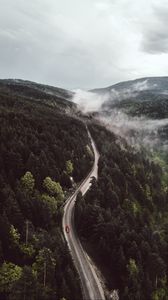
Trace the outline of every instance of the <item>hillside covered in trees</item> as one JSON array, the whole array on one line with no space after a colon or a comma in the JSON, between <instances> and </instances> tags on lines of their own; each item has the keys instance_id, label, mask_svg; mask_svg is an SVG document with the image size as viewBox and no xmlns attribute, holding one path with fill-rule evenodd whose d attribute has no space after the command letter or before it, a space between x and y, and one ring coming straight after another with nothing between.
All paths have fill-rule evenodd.
<instances>
[{"instance_id":1,"label":"hillside covered in trees","mask_svg":"<svg viewBox=\"0 0 168 300\"><path fill-rule=\"evenodd\" d=\"M164 300L168 299L168 290L167 286L168 274L168 236L167 232L168 226L168 201L167 178L160 167L147 158L145 153L136 151L122 140L117 138L115 135L99 125L90 125L90 130L99 150L101 155L99 163L99 175L98 182L93 180L93 184L89 192L82 198L80 194L78 195L75 214L76 226L82 241L98 264L104 274L107 281L107 285L110 290L115 289L119 290L119 295L121 300Z\"/></svg>"},{"instance_id":2,"label":"hillside covered in trees","mask_svg":"<svg viewBox=\"0 0 168 300\"><path fill-rule=\"evenodd\" d=\"M78 183L87 175L92 166L93 160L90 143L85 124L77 117L76 105L69 101L72 95L67 91L27 82L0 81L0 257L0 299L9 300L29 299L36 300L58 299L75 300L82 299L79 279L74 267L61 230L62 211L64 201L73 187L73 182ZM168 256L168 202L167 175L165 166L166 156L162 162L163 169L149 158L144 151L136 150L123 140L99 125L94 125L93 120L89 127L100 153L98 183L93 179L93 185L85 197L77 196L75 215L76 227L82 242L93 257L105 276L109 290L115 289L119 290L120 300L166 300L168 296L167 280L168 276L167 260Z\"/></svg>"},{"instance_id":3,"label":"hillside covered in trees","mask_svg":"<svg viewBox=\"0 0 168 300\"><path fill-rule=\"evenodd\" d=\"M81 298L79 279L74 268L61 231L62 205L69 190L72 186L72 177L75 182L79 182L89 171L92 164L92 159L90 151L90 141L84 124L67 113L74 109L74 105L63 98L62 90L60 97L27 85L16 84L2 81L0 85L0 299L38 299L65 299L72 300Z\"/></svg>"},{"instance_id":4,"label":"hillside covered in trees","mask_svg":"<svg viewBox=\"0 0 168 300\"><path fill-rule=\"evenodd\" d=\"M144 116L151 119L162 119L168 117L168 94L167 90L168 82L168 77L148 77L118 83L114 85L110 86L106 88L92 90L92 92L102 96L106 99L102 104L101 110L105 111L108 113L114 109L120 110L133 117L138 116L136 117Z\"/></svg>"}]
</instances>

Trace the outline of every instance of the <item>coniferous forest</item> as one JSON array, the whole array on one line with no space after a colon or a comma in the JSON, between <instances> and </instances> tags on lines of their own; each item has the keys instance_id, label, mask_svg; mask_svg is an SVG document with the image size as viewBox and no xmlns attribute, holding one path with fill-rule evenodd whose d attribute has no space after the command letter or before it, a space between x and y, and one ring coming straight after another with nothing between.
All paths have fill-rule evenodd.
<instances>
[{"instance_id":1,"label":"coniferous forest","mask_svg":"<svg viewBox=\"0 0 168 300\"><path fill-rule=\"evenodd\" d=\"M30 299L35 300L42 299L75 300L82 299L79 277L75 269L62 232L61 226L64 202L79 182L86 177L93 164L93 159L90 142L82 114L78 113L74 104L66 99L71 96L63 90L58 90L48 93L38 85L11 82L3 81L0 85L0 299L9 300ZM79 192L77 197L75 211L75 224L82 243L103 273L108 291L117 289L121 300L168 300L167 280L168 276L167 262L168 258L168 207L167 170L154 162L145 149L138 150L131 146L125 141L95 122L93 118L85 116L85 121L89 121L88 127L100 153L98 181L92 178L92 186L83 198Z\"/></svg>"},{"instance_id":2,"label":"coniferous forest","mask_svg":"<svg viewBox=\"0 0 168 300\"><path fill-rule=\"evenodd\" d=\"M70 110L72 106L69 101L61 100L40 91L38 95L36 90L21 87L13 89L2 84L0 90L0 299L65 299L72 300L81 298L80 284L61 231L62 206L68 191L72 186L71 175L75 182L79 182L88 172L92 164L89 150L89 141L85 125L65 112L66 107ZM64 105L58 105L59 101Z\"/></svg>"},{"instance_id":3,"label":"coniferous forest","mask_svg":"<svg viewBox=\"0 0 168 300\"><path fill-rule=\"evenodd\" d=\"M1 0L0 15L0 300L168 300L168 28L168 0L69 0Z\"/></svg>"},{"instance_id":4,"label":"coniferous forest","mask_svg":"<svg viewBox=\"0 0 168 300\"><path fill-rule=\"evenodd\" d=\"M93 185L86 195L82 198L80 194L78 196L75 213L76 227L83 243L99 266L104 274L108 288L119 290L120 299L125 300L164 300L168 299L168 290L167 286L168 272L168 236L167 232L168 226L168 201L167 178L160 167L152 162L146 155L144 151L140 152L135 151L132 147L128 146L125 141L118 138L115 135L99 125L90 125L90 130L96 142L101 155L99 163L99 177L97 182L93 179Z\"/></svg>"}]
</instances>

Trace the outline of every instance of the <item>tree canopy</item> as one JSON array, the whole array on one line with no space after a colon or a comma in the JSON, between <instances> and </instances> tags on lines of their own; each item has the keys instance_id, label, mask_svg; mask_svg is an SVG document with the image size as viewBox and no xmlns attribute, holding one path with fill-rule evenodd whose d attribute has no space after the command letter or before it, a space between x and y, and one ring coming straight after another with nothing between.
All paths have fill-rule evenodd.
<instances>
[{"instance_id":1,"label":"tree canopy","mask_svg":"<svg viewBox=\"0 0 168 300\"><path fill-rule=\"evenodd\" d=\"M120 299L126 300L130 299L145 300L168 299L168 291L167 287L168 273L167 257L168 241L167 227L168 213L168 194L165 188L164 173L160 166L153 162L151 158L143 151L135 149L126 144L124 140L117 137L111 132L101 126L90 124L90 130L92 135L97 144L100 153L98 181L93 183L91 188L83 198L80 197L76 204L75 214L76 228L83 242L86 243L91 255L98 264L106 279L109 290L119 290Z\"/></svg>"},{"instance_id":2,"label":"tree canopy","mask_svg":"<svg viewBox=\"0 0 168 300\"><path fill-rule=\"evenodd\" d=\"M69 112L73 106L71 102L39 90L34 87L28 87L23 84L10 86L0 82L0 208L0 287L0 298L14 300L29 299L33 300L60 299L64 297L68 300L82 298L78 275L75 270L65 242L62 236L61 224L62 211L61 206L65 198L64 195L72 185L70 177L72 175L75 182L79 182L88 172L93 163L85 147L90 143L85 126L81 121L72 117ZM48 251L50 255L46 256L46 283L44 287L44 262L43 251ZM56 261L56 264L49 264Z\"/></svg>"}]
</instances>

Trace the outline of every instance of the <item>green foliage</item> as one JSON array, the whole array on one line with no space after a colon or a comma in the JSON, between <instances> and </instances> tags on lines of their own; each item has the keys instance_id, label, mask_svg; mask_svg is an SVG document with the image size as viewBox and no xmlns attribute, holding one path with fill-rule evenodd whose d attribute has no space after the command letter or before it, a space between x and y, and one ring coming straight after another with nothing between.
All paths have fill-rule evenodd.
<instances>
[{"instance_id":1,"label":"green foliage","mask_svg":"<svg viewBox=\"0 0 168 300\"><path fill-rule=\"evenodd\" d=\"M11 225L10 232L11 237L13 242L18 245L20 240L20 235L17 229L13 227L15 226Z\"/></svg>"},{"instance_id":2,"label":"green foliage","mask_svg":"<svg viewBox=\"0 0 168 300\"><path fill-rule=\"evenodd\" d=\"M71 161L72 160L68 160L67 162L66 160L66 171L68 175L71 175L73 173L74 167L73 169L73 165Z\"/></svg>"},{"instance_id":3,"label":"green foliage","mask_svg":"<svg viewBox=\"0 0 168 300\"><path fill-rule=\"evenodd\" d=\"M35 185L35 180L31 172L27 171L23 177L21 179L21 183L25 191L30 192L30 194L33 190Z\"/></svg>"},{"instance_id":4,"label":"green foliage","mask_svg":"<svg viewBox=\"0 0 168 300\"><path fill-rule=\"evenodd\" d=\"M69 176L65 171L66 162L70 160L73 165L73 177L76 182L80 181L90 170L91 160L87 154L86 145L90 143L85 125L80 121L63 112L74 107L72 103L56 96L47 94L31 85L28 87L21 83L12 85L0 81L0 194L0 268L5 261L23 268L22 275L14 284L12 290L5 292L0 292L0 298L13 300L30 299L59 299L63 296L69 300L74 300L77 294L81 299L80 284L65 242L62 238L61 227L61 204L63 200L63 190L72 186ZM52 276L47 275L45 289L42 284L43 269L36 277L33 271L33 266L40 251L46 248L50 249L51 255L57 262L54 272L50 272ZM56 194L49 191L43 187L43 181L47 176L56 184ZM71 276L68 275L71 270Z\"/></svg>"},{"instance_id":5,"label":"green foliage","mask_svg":"<svg viewBox=\"0 0 168 300\"><path fill-rule=\"evenodd\" d=\"M155 290L152 294L152 300L164 300L168 299L168 289L167 282L167 278L166 276L164 277L160 280L160 287Z\"/></svg>"},{"instance_id":6,"label":"green foliage","mask_svg":"<svg viewBox=\"0 0 168 300\"><path fill-rule=\"evenodd\" d=\"M134 259L130 258L129 263L127 266L128 271L131 278L132 277L133 278L137 276L139 271L138 272L138 268Z\"/></svg>"},{"instance_id":7,"label":"green foliage","mask_svg":"<svg viewBox=\"0 0 168 300\"><path fill-rule=\"evenodd\" d=\"M24 244L21 244L20 247L23 253L30 257L33 257L35 253L35 250L32 244L26 244L28 245Z\"/></svg>"},{"instance_id":8,"label":"green foliage","mask_svg":"<svg viewBox=\"0 0 168 300\"><path fill-rule=\"evenodd\" d=\"M161 156L158 156L160 155L155 153L153 156L153 159L154 163L158 164L160 167L164 168L165 166L165 162L162 157L161 159Z\"/></svg>"},{"instance_id":9,"label":"green foliage","mask_svg":"<svg viewBox=\"0 0 168 300\"><path fill-rule=\"evenodd\" d=\"M151 300L160 298L167 299L167 289L163 279L167 280L168 269L167 262L168 234L167 235L168 223L168 193L162 183L163 173L162 168L147 157L144 152L138 151L128 146L124 140L118 138L112 133L100 126L96 125L90 125L90 131L97 144L100 153L98 181L93 183L91 188L85 196L76 201L75 218L77 230L82 239L88 243L92 251L94 257L99 263L103 271L106 270L105 275L110 290L114 289L118 289L120 294L120 298L124 300L135 299Z\"/></svg>"},{"instance_id":10,"label":"green foliage","mask_svg":"<svg viewBox=\"0 0 168 300\"><path fill-rule=\"evenodd\" d=\"M2 292L9 293L12 289L15 282L19 280L22 274L22 268L14 264L10 263L4 262L1 267L0 270L0 292Z\"/></svg>"},{"instance_id":11,"label":"green foliage","mask_svg":"<svg viewBox=\"0 0 168 300\"><path fill-rule=\"evenodd\" d=\"M34 275L30 266L24 266L22 270L22 274L20 278L16 281L11 292L10 293L10 300L20 300L27 299L36 300L38 296L37 291L37 283Z\"/></svg>"},{"instance_id":12,"label":"green foliage","mask_svg":"<svg viewBox=\"0 0 168 300\"><path fill-rule=\"evenodd\" d=\"M48 204L52 212L52 213L56 213L57 209L57 201L55 197L54 196L50 196L47 194L42 194L41 198L42 200L43 201Z\"/></svg>"},{"instance_id":13,"label":"green foliage","mask_svg":"<svg viewBox=\"0 0 168 300\"><path fill-rule=\"evenodd\" d=\"M50 177L46 177L43 182L43 187L46 189L50 196L55 196L58 202L62 202L64 198L64 194L61 186L59 182L57 182L53 181Z\"/></svg>"},{"instance_id":14,"label":"green foliage","mask_svg":"<svg viewBox=\"0 0 168 300\"><path fill-rule=\"evenodd\" d=\"M41 249L36 257L36 260L34 264L33 265L33 273L37 279L38 278L39 278L39 282L41 282L41 284L44 284L44 273L47 272L48 274L48 276L52 277L52 280L54 280L54 276L55 272L56 261L51 250L48 248L45 248ZM45 269L46 267L46 271Z\"/></svg>"},{"instance_id":15,"label":"green foliage","mask_svg":"<svg viewBox=\"0 0 168 300\"><path fill-rule=\"evenodd\" d=\"M93 160L94 156L94 155L89 145L87 145L86 148L88 154Z\"/></svg>"},{"instance_id":16,"label":"green foliage","mask_svg":"<svg viewBox=\"0 0 168 300\"><path fill-rule=\"evenodd\" d=\"M165 300L168 298L166 298L168 295L165 290L166 289L161 288L153 292L152 296L152 300Z\"/></svg>"}]
</instances>

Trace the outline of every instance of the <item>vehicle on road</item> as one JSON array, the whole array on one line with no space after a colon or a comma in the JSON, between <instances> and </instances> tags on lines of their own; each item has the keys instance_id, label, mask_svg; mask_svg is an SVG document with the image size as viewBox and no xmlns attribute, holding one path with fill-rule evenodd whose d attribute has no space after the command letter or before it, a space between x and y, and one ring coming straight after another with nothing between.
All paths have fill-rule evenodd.
<instances>
[{"instance_id":1,"label":"vehicle on road","mask_svg":"<svg viewBox=\"0 0 168 300\"><path fill-rule=\"evenodd\" d=\"M74 189L74 194L70 196L66 203L64 207L64 211L62 223L67 243L75 265L77 270L80 277L83 295L83 299L98 300L105 300L104 290L95 270L89 258L84 249L83 249L74 226L75 201L79 201L82 196L86 194L86 193L94 182L98 177L98 168L99 154L97 150L94 142L91 137L90 132L89 135L94 153L94 163L92 168L88 176L81 182L80 186L76 186L76 192Z\"/></svg>"},{"instance_id":2,"label":"vehicle on road","mask_svg":"<svg viewBox=\"0 0 168 300\"><path fill-rule=\"evenodd\" d=\"M69 233L70 231L70 229L68 225L66 225L65 228L66 233Z\"/></svg>"}]
</instances>

